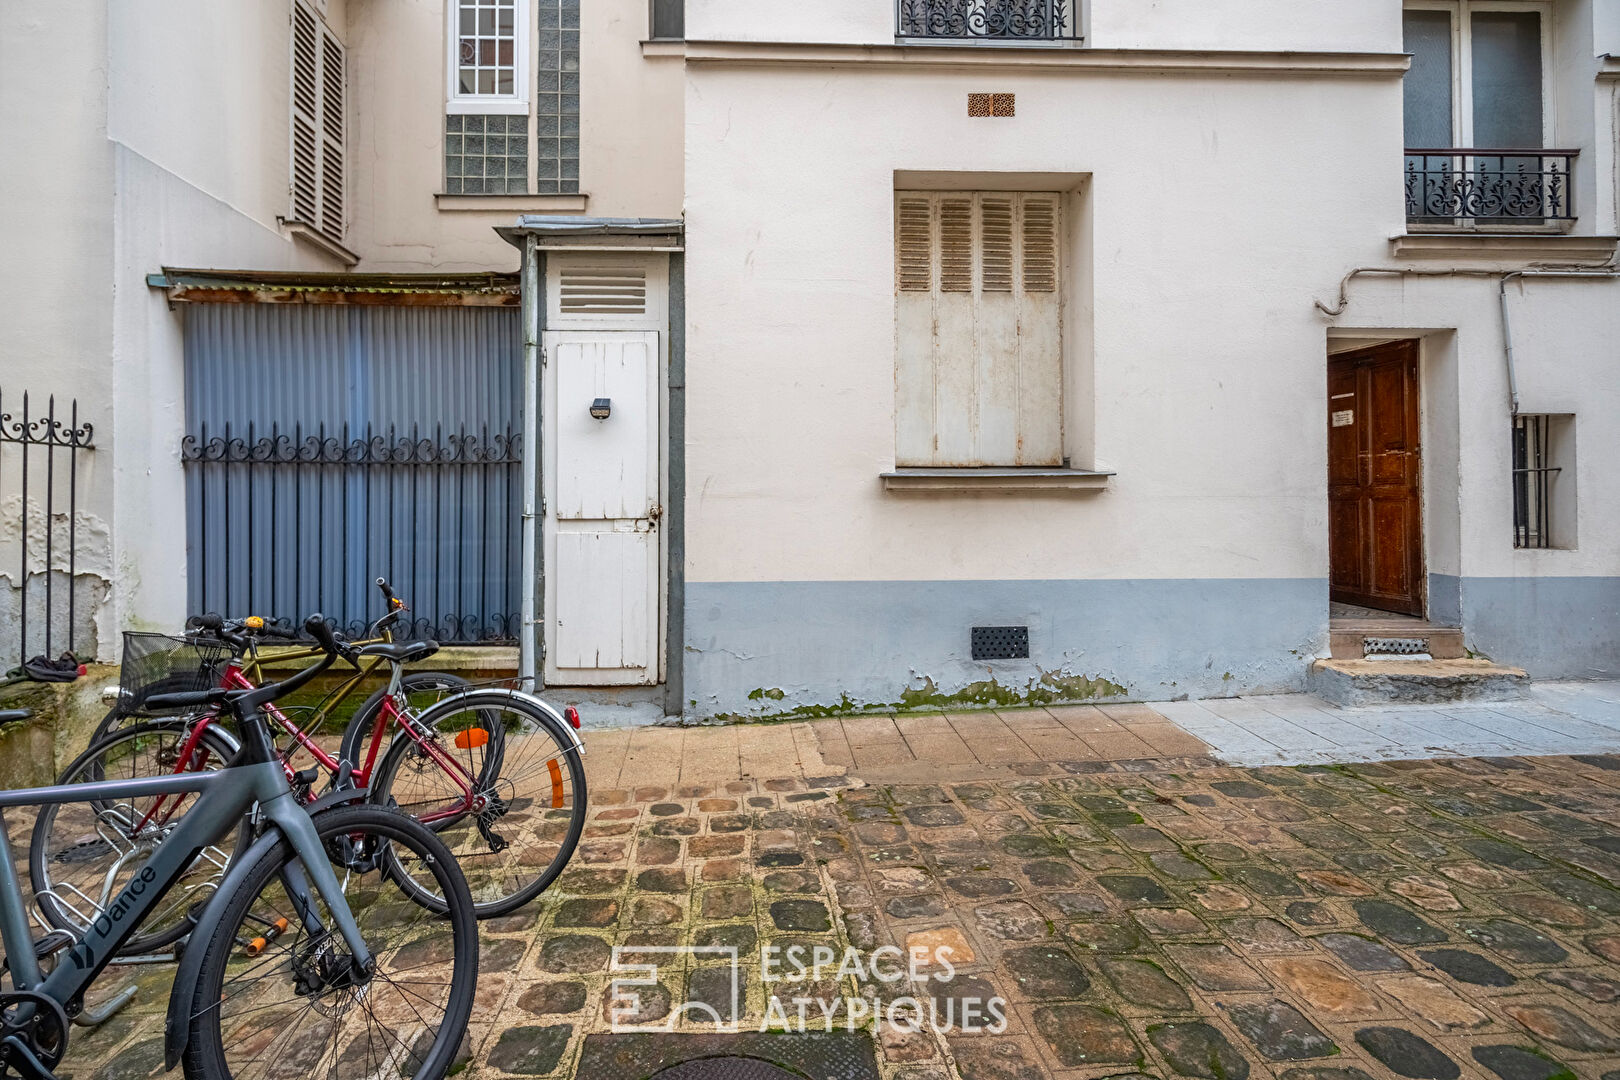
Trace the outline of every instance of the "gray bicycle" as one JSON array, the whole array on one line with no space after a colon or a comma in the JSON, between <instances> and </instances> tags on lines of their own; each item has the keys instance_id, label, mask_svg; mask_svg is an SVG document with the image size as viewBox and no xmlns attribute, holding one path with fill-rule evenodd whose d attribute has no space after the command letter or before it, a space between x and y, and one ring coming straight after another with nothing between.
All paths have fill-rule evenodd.
<instances>
[{"instance_id":1,"label":"gray bicycle","mask_svg":"<svg viewBox=\"0 0 1620 1080\"><path fill-rule=\"evenodd\" d=\"M255 834L199 908L171 990L165 1027L166 1066L182 1063L188 1080L395 1076L442 1080L454 1060L472 1010L478 947L473 901L456 860L432 830L395 809L364 803L364 790L337 790L306 807L295 800L265 723L263 707L319 675L337 654L334 635L318 615L304 625L326 653L318 663L281 682L250 690L219 689L167 695L160 707L228 709L238 721L242 747L224 769L0 792L0 808L84 803L157 840L144 864L128 867L109 903L80 936L57 930L35 942L11 849L0 815L0 934L11 985L0 990L0 1076L53 1080L89 985L196 863L249 819Z\"/></svg>"}]
</instances>

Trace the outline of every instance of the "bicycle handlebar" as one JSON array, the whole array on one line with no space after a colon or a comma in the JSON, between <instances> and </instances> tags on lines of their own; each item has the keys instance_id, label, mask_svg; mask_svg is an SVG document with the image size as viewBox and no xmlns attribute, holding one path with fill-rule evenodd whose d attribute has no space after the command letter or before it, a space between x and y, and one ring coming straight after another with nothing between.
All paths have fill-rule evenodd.
<instances>
[{"instance_id":1,"label":"bicycle handlebar","mask_svg":"<svg viewBox=\"0 0 1620 1080\"><path fill-rule=\"evenodd\" d=\"M218 687L202 691L156 694L146 700L147 707L158 709L191 709L230 702L239 715L244 715L300 688L330 666L336 657L339 647L331 627L319 613L310 615L305 621L304 629L322 648L323 656L314 664L281 681L264 685L250 691L233 691ZM224 636L226 630L215 631Z\"/></svg>"}]
</instances>

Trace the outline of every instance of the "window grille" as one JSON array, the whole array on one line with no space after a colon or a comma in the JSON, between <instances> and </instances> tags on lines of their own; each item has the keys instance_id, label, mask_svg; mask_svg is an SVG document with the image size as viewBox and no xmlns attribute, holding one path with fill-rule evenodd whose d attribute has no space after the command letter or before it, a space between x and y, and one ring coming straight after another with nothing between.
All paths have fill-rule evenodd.
<instances>
[{"instance_id":1,"label":"window grille","mask_svg":"<svg viewBox=\"0 0 1620 1080\"><path fill-rule=\"evenodd\" d=\"M1552 524L1551 481L1562 469L1552 465L1552 417L1548 415L1519 415L1513 419L1513 478L1514 544L1516 548L1553 548Z\"/></svg>"}]
</instances>

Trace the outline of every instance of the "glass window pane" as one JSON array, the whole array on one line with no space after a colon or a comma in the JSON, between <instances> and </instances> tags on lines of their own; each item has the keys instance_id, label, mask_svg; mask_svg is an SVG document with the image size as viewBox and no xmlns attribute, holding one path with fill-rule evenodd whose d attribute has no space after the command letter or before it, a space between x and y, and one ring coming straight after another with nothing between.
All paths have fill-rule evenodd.
<instances>
[{"instance_id":1,"label":"glass window pane","mask_svg":"<svg viewBox=\"0 0 1620 1080\"><path fill-rule=\"evenodd\" d=\"M479 12L479 29L481 34L486 35L493 35L495 28L495 14L493 10L486 9Z\"/></svg>"},{"instance_id":2,"label":"glass window pane","mask_svg":"<svg viewBox=\"0 0 1620 1080\"><path fill-rule=\"evenodd\" d=\"M501 94L511 94L513 91L513 76L511 71L508 69L500 72L497 79L497 92Z\"/></svg>"},{"instance_id":3,"label":"glass window pane","mask_svg":"<svg viewBox=\"0 0 1620 1080\"><path fill-rule=\"evenodd\" d=\"M1412 63L1403 80L1405 146L1410 147L1438 147L1454 145L1452 123L1453 114L1452 35L1451 12L1437 10L1408 10L1403 13L1404 50L1412 55Z\"/></svg>"},{"instance_id":4,"label":"glass window pane","mask_svg":"<svg viewBox=\"0 0 1620 1080\"><path fill-rule=\"evenodd\" d=\"M495 92L495 81L494 72L490 70L481 70L478 74L477 92L480 94L491 94Z\"/></svg>"},{"instance_id":5,"label":"glass window pane","mask_svg":"<svg viewBox=\"0 0 1620 1080\"><path fill-rule=\"evenodd\" d=\"M684 0L653 0L651 37L655 39L680 39L684 37Z\"/></svg>"},{"instance_id":6,"label":"glass window pane","mask_svg":"<svg viewBox=\"0 0 1620 1080\"><path fill-rule=\"evenodd\" d=\"M460 10L459 17L460 32L463 34L471 34L475 32L476 22L476 13L474 9L464 7Z\"/></svg>"},{"instance_id":7,"label":"glass window pane","mask_svg":"<svg viewBox=\"0 0 1620 1080\"><path fill-rule=\"evenodd\" d=\"M1474 145L1484 148L1541 148L1543 131L1541 20L1538 12L1481 11L1471 15L1470 28L1472 51Z\"/></svg>"}]
</instances>

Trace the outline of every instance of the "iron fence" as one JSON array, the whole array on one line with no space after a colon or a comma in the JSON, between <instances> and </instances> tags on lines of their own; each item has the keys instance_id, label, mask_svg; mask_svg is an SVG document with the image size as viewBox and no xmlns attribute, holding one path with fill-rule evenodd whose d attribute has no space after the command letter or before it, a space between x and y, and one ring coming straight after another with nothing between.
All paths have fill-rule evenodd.
<instances>
[{"instance_id":1,"label":"iron fence","mask_svg":"<svg viewBox=\"0 0 1620 1080\"><path fill-rule=\"evenodd\" d=\"M1575 219L1571 170L1577 150L1547 150L1454 148L1410 148L1406 150L1405 193L1407 219L1416 223L1452 225L1553 224Z\"/></svg>"},{"instance_id":2,"label":"iron fence","mask_svg":"<svg viewBox=\"0 0 1620 1080\"><path fill-rule=\"evenodd\" d=\"M896 0L896 36L903 38L974 40L1003 40L1015 42L1046 42L1077 41L1082 39L1077 0Z\"/></svg>"},{"instance_id":3,"label":"iron fence","mask_svg":"<svg viewBox=\"0 0 1620 1080\"><path fill-rule=\"evenodd\" d=\"M0 389L0 506L11 516L13 484L18 499L8 535L14 526L17 542L16 610L19 664L30 657L30 640L41 646L38 654L54 659L59 644L72 654L78 646L78 560L82 546L79 522L79 477L82 455L94 450L92 424L80 421L77 399L70 401L65 417L59 417L54 395L49 397L43 414L33 412L29 393L22 392L19 412L8 411L4 391ZM65 569L66 579L59 584L57 578ZM37 575L30 562L39 559ZM30 612L38 612L31 627ZM60 514L65 500L66 515Z\"/></svg>"},{"instance_id":4,"label":"iron fence","mask_svg":"<svg viewBox=\"0 0 1620 1080\"><path fill-rule=\"evenodd\" d=\"M384 612L370 581L386 575L412 609L412 622L397 629L396 638L433 638L449 645L510 642L518 638L522 435L508 427L373 428L279 427L212 428L205 422L183 440L182 456L188 471L188 513L204 527L194 531L188 566L193 607L234 615L259 614L293 626L303 613L319 610L355 635Z\"/></svg>"}]
</instances>

